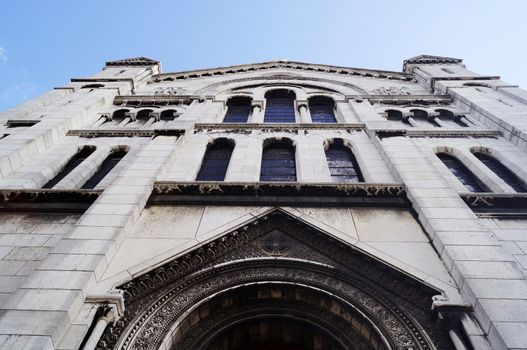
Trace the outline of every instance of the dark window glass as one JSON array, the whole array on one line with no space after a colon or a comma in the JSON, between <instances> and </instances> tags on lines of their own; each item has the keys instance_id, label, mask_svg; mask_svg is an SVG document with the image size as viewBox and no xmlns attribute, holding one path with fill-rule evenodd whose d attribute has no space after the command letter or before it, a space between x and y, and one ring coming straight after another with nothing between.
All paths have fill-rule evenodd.
<instances>
[{"instance_id":1,"label":"dark window glass","mask_svg":"<svg viewBox=\"0 0 527 350\"><path fill-rule=\"evenodd\" d=\"M260 181L296 181L295 151L293 146L283 143L276 142L265 147L263 151L261 168Z\"/></svg>"},{"instance_id":2,"label":"dark window glass","mask_svg":"<svg viewBox=\"0 0 527 350\"><path fill-rule=\"evenodd\" d=\"M505 182L517 192L527 192L527 188L520 179L520 178L511 171L495 158L489 155L484 153L477 152L473 154L484 164Z\"/></svg>"},{"instance_id":3,"label":"dark window glass","mask_svg":"<svg viewBox=\"0 0 527 350\"><path fill-rule=\"evenodd\" d=\"M204 157L202 165L196 179L198 181L224 181L226 173L232 153L233 149L231 145L224 143L219 144L208 147Z\"/></svg>"},{"instance_id":4,"label":"dark window glass","mask_svg":"<svg viewBox=\"0 0 527 350\"><path fill-rule=\"evenodd\" d=\"M320 97L316 97L309 99L309 106L311 117L313 123L337 123L335 116L334 111L334 102L330 98Z\"/></svg>"},{"instance_id":5,"label":"dark window glass","mask_svg":"<svg viewBox=\"0 0 527 350\"><path fill-rule=\"evenodd\" d=\"M294 94L287 90L276 90L266 93L266 108L264 118L264 122L269 123L295 123L294 98Z\"/></svg>"},{"instance_id":6,"label":"dark window glass","mask_svg":"<svg viewBox=\"0 0 527 350\"><path fill-rule=\"evenodd\" d=\"M467 189L471 192L486 192L486 188L469 169L456 158L450 155L443 153L437 154L437 156L449 169Z\"/></svg>"},{"instance_id":7,"label":"dark window glass","mask_svg":"<svg viewBox=\"0 0 527 350\"><path fill-rule=\"evenodd\" d=\"M51 188L53 187L70 173L80 164L87 158L95 151L95 147L84 147L71 158L60 172L42 187L44 188Z\"/></svg>"},{"instance_id":8,"label":"dark window glass","mask_svg":"<svg viewBox=\"0 0 527 350\"><path fill-rule=\"evenodd\" d=\"M326 152L326 156L332 180L339 183L346 182L362 182L363 178L359 167L355 157L349 148L343 145L342 141L338 140L330 146Z\"/></svg>"},{"instance_id":9,"label":"dark window glass","mask_svg":"<svg viewBox=\"0 0 527 350\"><path fill-rule=\"evenodd\" d=\"M251 98L231 98L227 103L228 108L223 122L230 123L247 123L251 110Z\"/></svg>"},{"instance_id":10,"label":"dark window glass","mask_svg":"<svg viewBox=\"0 0 527 350\"><path fill-rule=\"evenodd\" d=\"M99 182L103 180L106 175L113 169L126 154L125 150L121 150L114 152L107 157L103 162L100 167L95 173L81 188L84 189L92 189L96 187Z\"/></svg>"}]
</instances>

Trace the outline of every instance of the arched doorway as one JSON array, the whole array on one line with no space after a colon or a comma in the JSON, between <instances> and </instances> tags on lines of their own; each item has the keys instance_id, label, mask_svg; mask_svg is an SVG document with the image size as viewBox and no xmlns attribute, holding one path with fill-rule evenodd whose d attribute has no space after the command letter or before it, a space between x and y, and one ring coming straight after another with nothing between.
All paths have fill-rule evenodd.
<instances>
[{"instance_id":1,"label":"arched doorway","mask_svg":"<svg viewBox=\"0 0 527 350\"><path fill-rule=\"evenodd\" d=\"M430 310L433 296L440 292L379 262L278 210L147 273L121 286L126 295L126 314L121 320L107 328L100 342L100 349L229 350L287 350L446 349L452 349L446 330L437 326Z\"/></svg>"}]
</instances>

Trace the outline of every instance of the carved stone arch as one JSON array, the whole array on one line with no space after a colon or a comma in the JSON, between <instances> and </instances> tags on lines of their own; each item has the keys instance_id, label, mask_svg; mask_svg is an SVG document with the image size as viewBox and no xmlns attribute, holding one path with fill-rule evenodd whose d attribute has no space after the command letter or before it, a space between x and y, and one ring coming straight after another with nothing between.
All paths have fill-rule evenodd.
<instances>
[{"instance_id":1,"label":"carved stone arch","mask_svg":"<svg viewBox=\"0 0 527 350\"><path fill-rule=\"evenodd\" d=\"M362 95L367 95L368 93L366 90L356 85L340 81L330 79L320 78L315 79L308 77L296 77L286 76L282 77L275 75L272 76L264 77L240 78L223 81L208 85L196 91L196 94L200 95L209 93L211 89L221 87L221 91L214 93L218 93L247 85L267 84L271 81L279 80L281 84L306 84L302 82L311 82L311 85L317 86L321 86L321 83L332 86L332 90L345 95L351 94L339 90L337 87L351 89L355 94Z\"/></svg>"},{"instance_id":2,"label":"carved stone arch","mask_svg":"<svg viewBox=\"0 0 527 350\"><path fill-rule=\"evenodd\" d=\"M320 344L331 344L323 348L333 350L356 349L452 349L447 330L437 325L431 310L432 298L441 292L326 234L280 210L275 210L238 229L234 230L118 287L124 291L126 310L122 319L109 325L98 344L98 349L245 349L246 344L220 342L220 339L241 339L248 329L260 329L249 346L265 340L262 324L289 330L287 335L279 335L284 342L306 349L315 348L293 342L311 341L305 337L319 337ZM308 331L294 333L299 327Z\"/></svg>"}]
</instances>

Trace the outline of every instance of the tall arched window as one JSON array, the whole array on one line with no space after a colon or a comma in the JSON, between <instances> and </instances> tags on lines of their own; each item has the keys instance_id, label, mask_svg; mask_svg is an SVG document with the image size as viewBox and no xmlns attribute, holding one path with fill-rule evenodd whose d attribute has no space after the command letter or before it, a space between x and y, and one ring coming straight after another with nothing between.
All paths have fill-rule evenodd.
<instances>
[{"instance_id":1,"label":"tall arched window","mask_svg":"<svg viewBox=\"0 0 527 350\"><path fill-rule=\"evenodd\" d=\"M314 123L336 123L337 121L334 112L334 101L330 98L322 96L317 96L309 99L308 103L312 121Z\"/></svg>"},{"instance_id":2,"label":"tall arched window","mask_svg":"<svg viewBox=\"0 0 527 350\"><path fill-rule=\"evenodd\" d=\"M208 146L199 172L196 179L198 181L224 181L227 170L234 147L234 143L226 140L218 140L213 144Z\"/></svg>"},{"instance_id":3,"label":"tall arched window","mask_svg":"<svg viewBox=\"0 0 527 350\"><path fill-rule=\"evenodd\" d=\"M296 181L295 148L290 140L286 140L282 141L273 141L264 146L261 166L260 181Z\"/></svg>"},{"instance_id":4,"label":"tall arched window","mask_svg":"<svg viewBox=\"0 0 527 350\"><path fill-rule=\"evenodd\" d=\"M247 123L251 110L251 99L247 97L234 97L229 99L227 103L227 111L224 120L225 123Z\"/></svg>"},{"instance_id":5,"label":"tall arched window","mask_svg":"<svg viewBox=\"0 0 527 350\"><path fill-rule=\"evenodd\" d=\"M458 179L470 192L485 192L489 190L486 187L466 166L453 156L445 153L438 153L437 156Z\"/></svg>"},{"instance_id":6,"label":"tall arched window","mask_svg":"<svg viewBox=\"0 0 527 350\"><path fill-rule=\"evenodd\" d=\"M94 152L96 148L92 146L85 146L70 159L66 164L60 171L58 174L45 184L42 188L52 188L59 182L63 179Z\"/></svg>"},{"instance_id":7,"label":"tall arched window","mask_svg":"<svg viewBox=\"0 0 527 350\"><path fill-rule=\"evenodd\" d=\"M527 192L527 187L523 181L520 178L494 157L486 153L478 152L472 152L476 157L491 170L506 183L511 187L517 192Z\"/></svg>"},{"instance_id":8,"label":"tall arched window","mask_svg":"<svg viewBox=\"0 0 527 350\"><path fill-rule=\"evenodd\" d=\"M348 182L362 182L364 181L357 161L354 155L350 149L344 145L342 140L339 139L330 144L326 152L326 156L332 180L339 183Z\"/></svg>"},{"instance_id":9,"label":"tall arched window","mask_svg":"<svg viewBox=\"0 0 527 350\"><path fill-rule=\"evenodd\" d=\"M80 188L85 189L92 189L96 187L104 178L119 162L127 153L125 150L120 149L111 153L102 163L99 168L85 184Z\"/></svg>"},{"instance_id":10,"label":"tall arched window","mask_svg":"<svg viewBox=\"0 0 527 350\"><path fill-rule=\"evenodd\" d=\"M269 91L265 94L266 102L266 106L264 118L264 122L269 123L295 123L295 116L294 105L295 95L293 91L282 89Z\"/></svg>"}]
</instances>

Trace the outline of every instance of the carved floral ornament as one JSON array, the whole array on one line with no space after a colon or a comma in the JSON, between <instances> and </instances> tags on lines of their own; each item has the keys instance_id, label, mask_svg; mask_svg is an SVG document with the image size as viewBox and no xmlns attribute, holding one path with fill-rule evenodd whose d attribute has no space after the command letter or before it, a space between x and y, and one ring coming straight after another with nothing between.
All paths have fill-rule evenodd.
<instances>
[{"instance_id":1,"label":"carved floral ornament","mask_svg":"<svg viewBox=\"0 0 527 350\"><path fill-rule=\"evenodd\" d=\"M334 344L330 349L450 349L447 331L433 322L430 309L433 296L440 292L379 262L282 212L277 210L143 275L119 287L125 291L125 316L107 328L98 345L98 349L220 349L235 348L232 344L225 347L216 346L227 334L243 329L245 323L258 322L265 318L279 318L282 322L310 324L324 334L325 341Z\"/></svg>"}]
</instances>

